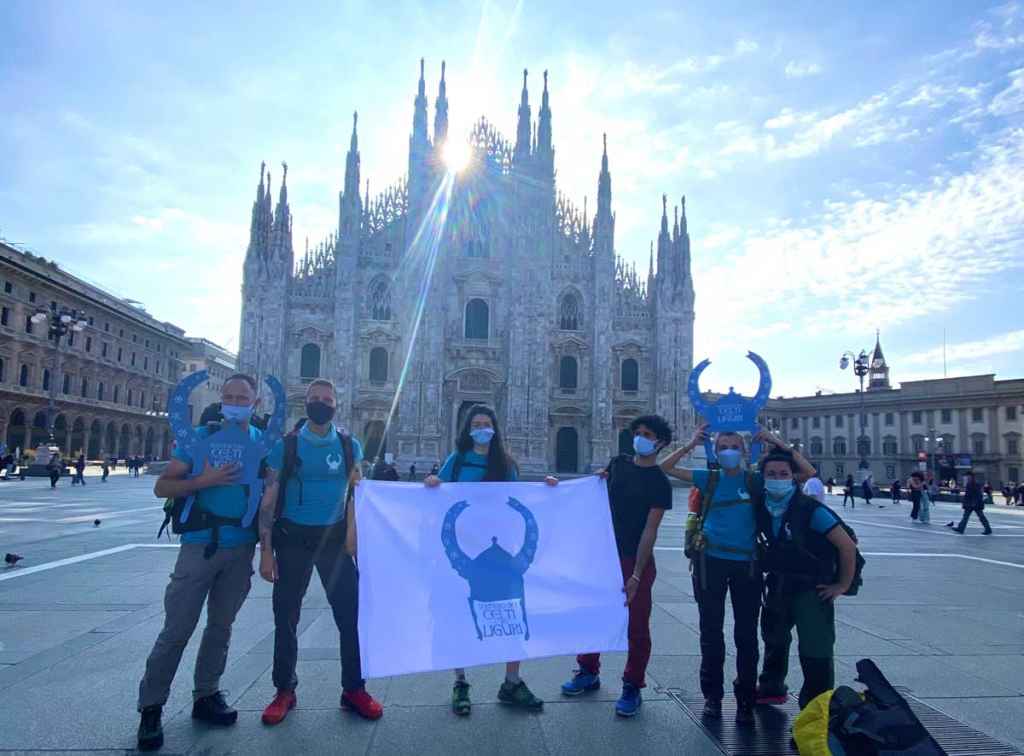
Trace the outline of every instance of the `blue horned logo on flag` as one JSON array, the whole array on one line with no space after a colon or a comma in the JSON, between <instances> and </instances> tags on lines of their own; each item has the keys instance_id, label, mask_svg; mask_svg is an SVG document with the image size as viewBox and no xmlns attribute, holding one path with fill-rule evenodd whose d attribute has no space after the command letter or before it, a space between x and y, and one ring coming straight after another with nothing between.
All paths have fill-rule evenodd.
<instances>
[{"instance_id":1,"label":"blue horned logo on flag","mask_svg":"<svg viewBox=\"0 0 1024 756\"><path fill-rule=\"evenodd\" d=\"M519 637L529 641L530 633L525 602L524 575L532 563L537 549L539 533L536 521L531 512L519 501L510 497L506 504L524 518L525 532L522 547L514 557L500 545L496 536L492 537L491 545L471 560L463 551L457 542L456 521L460 514L470 506L465 500L455 503L447 512L442 525L441 540L452 568L469 583L468 604L479 640L496 637Z\"/></svg>"}]
</instances>

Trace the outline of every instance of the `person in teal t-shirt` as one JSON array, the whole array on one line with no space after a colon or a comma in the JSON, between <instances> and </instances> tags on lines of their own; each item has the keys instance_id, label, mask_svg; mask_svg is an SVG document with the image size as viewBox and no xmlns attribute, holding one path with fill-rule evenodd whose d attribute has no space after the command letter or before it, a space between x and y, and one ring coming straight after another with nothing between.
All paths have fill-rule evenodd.
<instances>
[{"instance_id":1,"label":"person in teal t-shirt","mask_svg":"<svg viewBox=\"0 0 1024 756\"><path fill-rule=\"evenodd\" d=\"M147 660L145 674L139 686L138 710L142 715L137 737L139 750L155 750L163 745L162 711L183 652L190 639L205 604L207 621L196 661L192 717L219 726L233 725L238 713L227 704L219 686L227 655L233 622L250 589L256 532L222 525L216 550L206 551L213 538L211 529L183 534L177 560L164 596L165 613L164 626ZM246 509L246 489L238 483L240 468L235 462L194 472L192 458L178 451L154 486L154 493L161 499L195 496L194 506L228 518L242 517ZM234 374L223 383L221 391L222 423L246 423L251 438L258 438L261 432L249 424L257 396L255 380L246 374ZM204 436L208 431L202 427L196 431Z\"/></svg>"},{"instance_id":2,"label":"person in teal t-shirt","mask_svg":"<svg viewBox=\"0 0 1024 756\"><path fill-rule=\"evenodd\" d=\"M496 415L489 407L475 406L468 412L456 444L456 451L449 456L437 475L428 475L424 481L426 486L433 487L452 482L505 482L518 480L518 469L515 461L505 450ZM506 663L506 677L498 692L498 697L501 702L528 709L541 709L544 702L533 694L519 676L520 661L511 661ZM468 715L471 710L469 688L464 669L456 669L451 703L453 711L459 715ZM550 476L545 480L550 486L558 483L557 479Z\"/></svg>"},{"instance_id":3,"label":"person in teal t-shirt","mask_svg":"<svg viewBox=\"0 0 1024 756\"><path fill-rule=\"evenodd\" d=\"M349 465L341 432L332 422L336 406L335 388L329 380L317 379L308 384L306 395L306 420L294 435L296 463L284 482L283 505L278 514L278 500L285 463L285 438L278 442L268 457L268 484L260 510L260 575L273 584L273 605L275 628L272 679L277 692L261 716L264 725L280 724L296 704L298 638L297 633L303 599L315 566L329 603L339 634L342 685L341 706L369 719L377 719L384 713L380 704L366 690L361 671L358 632L358 572L353 558L355 533L354 508L348 505L348 489L358 483L363 452L358 441L345 433L353 457Z\"/></svg>"}]
</instances>

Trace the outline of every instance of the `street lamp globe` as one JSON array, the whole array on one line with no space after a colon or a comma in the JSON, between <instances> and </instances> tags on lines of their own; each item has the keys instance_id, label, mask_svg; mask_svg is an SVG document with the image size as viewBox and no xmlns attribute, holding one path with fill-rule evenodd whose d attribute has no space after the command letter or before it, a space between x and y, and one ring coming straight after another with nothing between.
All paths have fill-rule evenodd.
<instances>
[{"instance_id":1,"label":"street lamp globe","mask_svg":"<svg viewBox=\"0 0 1024 756\"><path fill-rule=\"evenodd\" d=\"M48 318L46 311L38 311L30 317L31 322L38 324L42 322Z\"/></svg>"}]
</instances>

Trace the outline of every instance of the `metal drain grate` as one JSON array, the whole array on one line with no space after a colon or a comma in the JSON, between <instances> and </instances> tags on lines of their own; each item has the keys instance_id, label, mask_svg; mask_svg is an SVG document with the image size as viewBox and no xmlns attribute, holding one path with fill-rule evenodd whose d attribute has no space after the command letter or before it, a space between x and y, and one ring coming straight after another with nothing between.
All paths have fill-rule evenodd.
<instances>
[{"instance_id":1,"label":"metal drain grate","mask_svg":"<svg viewBox=\"0 0 1024 756\"><path fill-rule=\"evenodd\" d=\"M791 744L791 721L800 713L796 700L792 697L782 706L757 706L755 713L757 723L754 728L740 728L735 723L735 701L728 697L722 701L722 718L717 721L705 721L700 717L704 702L702 697L689 695L678 689L663 689L706 733L725 755L732 756L797 756L798 752ZM937 710L929 705L903 693L923 725L950 756L1024 756L1021 751L998 741Z\"/></svg>"}]
</instances>

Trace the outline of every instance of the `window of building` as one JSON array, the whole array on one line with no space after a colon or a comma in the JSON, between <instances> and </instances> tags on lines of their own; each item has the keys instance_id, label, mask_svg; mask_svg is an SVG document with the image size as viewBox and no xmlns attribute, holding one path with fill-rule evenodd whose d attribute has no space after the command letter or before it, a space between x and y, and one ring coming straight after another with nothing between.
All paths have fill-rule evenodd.
<instances>
[{"instance_id":1,"label":"window of building","mask_svg":"<svg viewBox=\"0 0 1024 756\"><path fill-rule=\"evenodd\" d=\"M33 324L31 320L31 316L26 314L25 321L25 329L26 333L31 334L33 333Z\"/></svg>"},{"instance_id":2,"label":"window of building","mask_svg":"<svg viewBox=\"0 0 1024 756\"><path fill-rule=\"evenodd\" d=\"M145 392L140 392L140 397L139 404L140 408L145 408Z\"/></svg>"},{"instance_id":3,"label":"window of building","mask_svg":"<svg viewBox=\"0 0 1024 756\"><path fill-rule=\"evenodd\" d=\"M841 415L835 415L835 426L838 428L842 428L844 423L844 417Z\"/></svg>"},{"instance_id":4,"label":"window of building","mask_svg":"<svg viewBox=\"0 0 1024 756\"><path fill-rule=\"evenodd\" d=\"M918 410L914 410L912 413L912 423L916 424L920 424L922 421L922 411Z\"/></svg>"},{"instance_id":5,"label":"window of building","mask_svg":"<svg viewBox=\"0 0 1024 756\"><path fill-rule=\"evenodd\" d=\"M7 326L9 325L10 311L8 307L4 306L0 312L0 325Z\"/></svg>"},{"instance_id":6,"label":"window of building","mask_svg":"<svg viewBox=\"0 0 1024 756\"><path fill-rule=\"evenodd\" d=\"M1007 452L1008 456L1017 456L1019 453L1019 442L1017 438L1007 438Z\"/></svg>"},{"instance_id":7,"label":"window of building","mask_svg":"<svg viewBox=\"0 0 1024 756\"><path fill-rule=\"evenodd\" d=\"M861 456L867 456L871 454L871 441L869 437L865 436L861 436L858 440L858 454Z\"/></svg>"},{"instance_id":8,"label":"window of building","mask_svg":"<svg viewBox=\"0 0 1024 756\"><path fill-rule=\"evenodd\" d=\"M810 444L810 451L812 456L821 456L824 452L824 446L821 438L817 437L812 437Z\"/></svg>"},{"instance_id":9,"label":"window of building","mask_svg":"<svg viewBox=\"0 0 1024 756\"><path fill-rule=\"evenodd\" d=\"M117 353L117 360L119 363L122 362L123 354L123 349L119 346Z\"/></svg>"},{"instance_id":10,"label":"window of building","mask_svg":"<svg viewBox=\"0 0 1024 756\"><path fill-rule=\"evenodd\" d=\"M148 349L150 347L150 343L148 339L146 339L145 342L145 347Z\"/></svg>"},{"instance_id":11,"label":"window of building","mask_svg":"<svg viewBox=\"0 0 1024 756\"><path fill-rule=\"evenodd\" d=\"M108 333L110 332L110 326L109 322L108 322L104 324L104 331Z\"/></svg>"},{"instance_id":12,"label":"window of building","mask_svg":"<svg viewBox=\"0 0 1024 756\"><path fill-rule=\"evenodd\" d=\"M559 370L559 388L566 390L576 390L578 382L578 364L576 358L571 356L564 356L560 359Z\"/></svg>"},{"instance_id":13,"label":"window of building","mask_svg":"<svg viewBox=\"0 0 1024 756\"><path fill-rule=\"evenodd\" d=\"M373 281L370 288L368 303L369 305L368 312L370 319L381 321L390 321L392 317L390 289L389 281L386 278L380 277Z\"/></svg>"},{"instance_id":14,"label":"window of building","mask_svg":"<svg viewBox=\"0 0 1024 756\"><path fill-rule=\"evenodd\" d=\"M88 394L88 383L87 379L83 377L81 381L81 397L86 398Z\"/></svg>"},{"instance_id":15,"label":"window of building","mask_svg":"<svg viewBox=\"0 0 1024 756\"><path fill-rule=\"evenodd\" d=\"M1007 475L1009 482L1013 483L1017 483L1021 480L1020 475L1019 468L1015 466L1007 467Z\"/></svg>"},{"instance_id":16,"label":"window of building","mask_svg":"<svg viewBox=\"0 0 1024 756\"><path fill-rule=\"evenodd\" d=\"M972 422L983 422L983 408L972 408Z\"/></svg>"},{"instance_id":17,"label":"window of building","mask_svg":"<svg viewBox=\"0 0 1024 756\"><path fill-rule=\"evenodd\" d=\"M375 347L370 351L369 362L369 377L372 384L382 385L387 383L388 378L388 368L389 356L387 351L382 347Z\"/></svg>"},{"instance_id":18,"label":"window of building","mask_svg":"<svg viewBox=\"0 0 1024 756\"><path fill-rule=\"evenodd\" d=\"M127 392L127 400L126 402L128 406L131 406L133 402L133 393L132 389L128 389Z\"/></svg>"},{"instance_id":19,"label":"window of building","mask_svg":"<svg viewBox=\"0 0 1024 756\"><path fill-rule=\"evenodd\" d=\"M578 296L573 292L567 292L562 296L559 309L560 314L559 319L559 326L561 330L577 331L582 329L582 318L581 305Z\"/></svg>"},{"instance_id":20,"label":"window of building","mask_svg":"<svg viewBox=\"0 0 1024 756\"><path fill-rule=\"evenodd\" d=\"M984 436L976 436L972 438L972 452L976 455L982 455L986 453L986 445Z\"/></svg>"},{"instance_id":21,"label":"window of building","mask_svg":"<svg viewBox=\"0 0 1024 756\"><path fill-rule=\"evenodd\" d=\"M13 292L13 287L11 282L7 281L5 281L4 286L4 291L9 294Z\"/></svg>"},{"instance_id":22,"label":"window of building","mask_svg":"<svg viewBox=\"0 0 1024 756\"><path fill-rule=\"evenodd\" d=\"M137 353L133 352L131 353L130 364L133 368L134 367L136 363L136 354Z\"/></svg>"},{"instance_id":23,"label":"window of building","mask_svg":"<svg viewBox=\"0 0 1024 756\"><path fill-rule=\"evenodd\" d=\"M44 391L49 391L50 387L51 378L51 374L49 369L43 369L43 378L42 387Z\"/></svg>"},{"instance_id":24,"label":"window of building","mask_svg":"<svg viewBox=\"0 0 1024 756\"><path fill-rule=\"evenodd\" d=\"M132 334L132 341L133 343L137 343L137 334Z\"/></svg>"},{"instance_id":25,"label":"window of building","mask_svg":"<svg viewBox=\"0 0 1024 756\"><path fill-rule=\"evenodd\" d=\"M97 398L99 401L103 401L105 397L105 387L103 382L99 382L97 388Z\"/></svg>"},{"instance_id":26,"label":"window of building","mask_svg":"<svg viewBox=\"0 0 1024 756\"><path fill-rule=\"evenodd\" d=\"M833 454L836 456L845 456L847 453L846 439L842 436L838 436L833 439Z\"/></svg>"},{"instance_id":27,"label":"window of building","mask_svg":"<svg viewBox=\"0 0 1024 756\"><path fill-rule=\"evenodd\" d=\"M912 437L912 443L914 452L917 453L924 451L924 439L921 435L916 435Z\"/></svg>"},{"instance_id":28,"label":"window of building","mask_svg":"<svg viewBox=\"0 0 1024 756\"><path fill-rule=\"evenodd\" d=\"M112 401L116 404L119 400L120 394L120 390L119 386L115 385L113 389L113 394Z\"/></svg>"},{"instance_id":29,"label":"window of building","mask_svg":"<svg viewBox=\"0 0 1024 756\"><path fill-rule=\"evenodd\" d=\"M632 358L627 358L622 362L620 379L622 390L626 392L637 392L639 388L639 375L638 364L636 360Z\"/></svg>"},{"instance_id":30,"label":"window of building","mask_svg":"<svg viewBox=\"0 0 1024 756\"><path fill-rule=\"evenodd\" d=\"M487 340L489 336L489 307L484 300L476 298L469 300L466 306L465 317L465 339L472 339Z\"/></svg>"},{"instance_id":31,"label":"window of building","mask_svg":"<svg viewBox=\"0 0 1024 756\"><path fill-rule=\"evenodd\" d=\"M311 380L317 378L320 374L320 369L321 351L318 345L311 343L307 343L302 347L300 355L300 378L307 380Z\"/></svg>"},{"instance_id":32,"label":"window of building","mask_svg":"<svg viewBox=\"0 0 1024 756\"><path fill-rule=\"evenodd\" d=\"M29 295L29 302L33 304L36 300L36 295L34 292L30 292Z\"/></svg>"},{"instance_id":33,"label":"window of building","mask_svg":"<svg viewBox=\"0 0 1024 756\"><path fill-rule=\"evenodd\" d=\"M793 417L792 419L791 417L791 423L790 425L791 429L795 430L799 428L799 420L797 417Z\"/></svg>"},{"instance_id":34,"label":"window of building","mask_svg":"<svg viewBox=\"0 0 1024 756\"><path fill-rule=\"evenodd\" d=\"M846 474L845 467L844 463L835 463L835 477L841 477Z\"/></svg>"},{"instance_id":35,"label":"window of building","mask_svg":"<svg viewBox=\"0 0 1024 756\"><path fill-rule=\"evenodd\" d=\"M75 341L75 331L68 331L68 346L73 348Z\"/></svg>"},{"instance_id":36,"label":"window of building","mask_svg":"<svg viewBox=\"0 0 1024 756\"><path fill-rule=\"evenodd\" d=\"M27 387L29 382L29 367L23 364L20 369L19 378L19 386L23 387Z\"/></svg>"},{"instance_id":37,"label":"window of building","mask_svg":"<svg viewBox=\"0 0 1024 756\"><path fill-rule=\"evenodd\" d=\"M119 329L119 338L123 338L124 336L124 331L123 329Z\"/></svg>"},{"instance_id":38,"label":"window of building","mask_svg":"<svg viewBox=\"0 0 1024 756\"><path fill-rule=\"evenodd\" d=\"M888 436L883 442L882 448L884 456L894 456L898 454L898 444L896 439Z\"/></svg>"},{"instance_id":39,"label":"window of building","mask_svg":"<svg viewBox=\"0 0 1024 756\"><path fill-rule=\"evenodd\" d=\"M63 380L62 393L66 395L70 393L71 387L71 379L69 374L64 374Z\"/></svg>"},{"instance_id":40,"label":"window of building","mask_svg":"<svg viewBox=\"0 0 1024 756\"><path fill-rule=\"evenodd\" d=\"M108 345L107 343L103 343L101 349L101 356L105 358L108 354Z\"/></svg>"},{"instance_id":41,"label":"window of building","mask_svg":"<svg viewBox=\"0 0 1024 756\"><path fill-rule=\"evenodd\" d=\"M4 360L0 357L0 383L3 383L5 379L5 364Z\"/></svg>"},{"instance_id":42,"label":"window of building","mask_svg":"<svg viewBox=\"0 0 1024 756\"><path fill-rule=\"evenodd\" d=\"M154 371L156 375L160 375L161 371L161 364L159 360L157 360L155 364L155 371Z\"/></svg>"},{"instance_id":43,"label":"window of building","mask_svg":"<svg viewBox=\"0 0 1024 756\"><path fill-rule=\"evenodd\" d=\"M892 464L886 464L886 475L889 480L894 480L896 477L896 466Z\"/></svg>"},{"instance_id":44,"label":"window of building","mask_svg":"<svg viewBox=\"0 0 1024 756\"><path fill-rule=\"evenodd\" d=\"M820 417L816 416L812 418L812 429L820 429L821 421Z\"/></svg>"},{"instance_id":45,"label":"window of building","mask_svg":"<svg viewBox=\"0 0 1024 756\"><path fill-rule=\"evenodd\" d=\"M1005 417L1007 421L1016 421L1017 417L1017 406L1007 406L1005 409Z\"/></svg>"},{"instance_id":46,"label":"window of building","mask_svg":"<svg viewBox=\"0 0 1024 756\"><path fill-rule=\"evenodd\" d=\"M940 415L941 413L941 423L947 424L952 422L952 409L942 409Z\"/></svg>"},{"instance_id":47,"label":"window of building","mask_svg":"<svg viewBox=\"0 0 1024 756\"><path fill-rule=\"evenodd\" d=\"M92 342L92 338L90 337L86 337L85 347L85 351L87 352L91 352Z\"/></svg>"},{"instance_id":48,"label":"window of building","mask_svg":"<svg viewBox=\"0 0 1024 756\"><path fill-rule=\"evenodd\" d=\"M894 426L894 413L890 412L886 412L884 416L884 424L889 427Z\"/></svg>"},{"instance_id":49,"label":"window of building","mask_svg":"<svg viewBox=\"0 0 1024 756\"><path fill-rule=\"evenodd\" d=\"M143 368L144 370L148 370L148 357L144 357Z\"/></svg>"}]
</instances>

